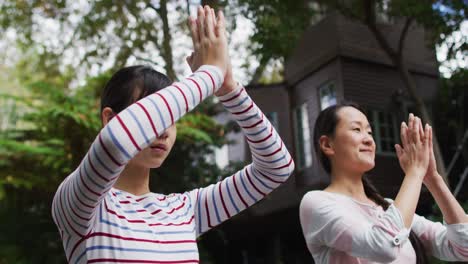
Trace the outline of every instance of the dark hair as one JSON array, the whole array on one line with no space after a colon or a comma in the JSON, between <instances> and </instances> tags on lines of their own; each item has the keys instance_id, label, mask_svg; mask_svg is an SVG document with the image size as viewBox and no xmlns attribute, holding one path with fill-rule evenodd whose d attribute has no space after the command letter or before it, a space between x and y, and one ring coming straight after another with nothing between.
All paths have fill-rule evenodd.
<instances>
[{"instance_id":1,"label":"dark hair","mask_svg":"<svg viewBox=\"0 0 468 264\"><path fill-rule=\"evenodd\" d=\"M366 114L366 112L358 104L351 102L343 102L329 107L320 112L315 124L313 137L316 156L320 162L325 171L329 174L331 173L331 164L329 159L322 151L319 144L319 140L322 135L333 136L335 132L339 119L337 112L344 107L352 107ZM391 204L381 196L376 188L372 185L366 175L362 179L365 193L367 197L379 205L386 211ZM416 264L425 264L429 262L423 245L421 241L413 231L411 231L409 237L411 243L415 251L417 260Z\"/></svg>"},{"instance_id":2,"label":"dark hair","mask_svg":"<svg viewBox=\"0 0 468 264\"><path fill-rule=\"evenodd\" d=\"M123 68L117 71L106 84L101 96L101 112L106 107L112 108L113 112L117 114L133 103L144 97L170 85L172 82L167 76L159 72L148 66L138 65Z\"/></svg>"}]
</instances>

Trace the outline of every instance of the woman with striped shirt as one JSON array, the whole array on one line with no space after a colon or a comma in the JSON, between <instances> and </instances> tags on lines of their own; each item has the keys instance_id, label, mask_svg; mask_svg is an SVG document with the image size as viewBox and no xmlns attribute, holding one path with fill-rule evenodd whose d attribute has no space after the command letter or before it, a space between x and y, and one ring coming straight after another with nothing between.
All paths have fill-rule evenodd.
<instances>
[{"instance_id":1,"label":"woman with striped shirt","mask_svg":"<svg viewBox=\"0 0 468 264\"><path fill-rule=\"evenodd\" d=\"M195 51L189 60L194 73L181 81L171 84L168 78L148 67L138 66L123 68L116 73L106 85L101 102L103 127L78 168L69 175L58 188L52 207L52 215L61 235L68 262L73 263L200 263L196 240L200 235L255 203L286 180L293 170L294 164L291 157L277 133L243 88L233 81L228 56L223 13L216 18L212 9L199 7L197 20L190 19L192 37ZM231 176L215 184L183 193L166 195L149 192L149 171L162 165L173 145L176 137L175 122L211 94L216 95L242 128L250 148L253 162Z\"/></svg>"},{"instance_id":2,"label":"woman with striped shirt","mask_svg":"<svg viewBox=\"0 0 468 264\"><path fill-rule=\"evenodd\" d=\"M438 173L432 148L432 128L427 124L424 129L420 119L410 114L408 125L402 122L401 131L402 146L396 144L396 152L401 166L405 174L404 180L394 201L382 197L363 175L374 167L375 146L370 125L363 111L358 105L351 103L342 103L323 110L317 119L314 131L314 143L317 155L323 167L331 177L331 184L323 191L311 191L303 197L300 207L300 220L307 245L316 263L386 263L417 264L428 263L426 255L432 255L442 260L455 261L468 261L468 217ZM427 187L443 214L446 224L436 223L414 214L423 183Z\"/></svg>"}]
</instances>

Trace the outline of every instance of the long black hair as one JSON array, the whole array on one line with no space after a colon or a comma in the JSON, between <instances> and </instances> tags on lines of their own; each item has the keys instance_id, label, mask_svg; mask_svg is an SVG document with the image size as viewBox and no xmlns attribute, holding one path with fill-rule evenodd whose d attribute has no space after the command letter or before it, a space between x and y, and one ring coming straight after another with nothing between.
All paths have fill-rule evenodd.
<instances>
[{"instance_id":1,"label":"long black hair","mask_svg":"<svg viewBox=\"0 0 468 264\"><path fill-rule=\"evenodd\" d=\"M331 163L329 159L322 151L320 147L319 140L322 135L330 136L334 136L339 119L337 112L344 107L352 107L366 114L365 110L355 103L351 102L343 102L329 107L320 112L315 124L313 137L315 152L324 170L329 174L331 173ZM365 193L367 197L379 205L386 211L391 204L383 198L375 187L365 175L362 179ZM428 263L427 255L424 247L421 241L413 231L411 230L409 238L416 254L417 264L424 264Z\"/></svg>"},{"instance_id":2,"label":"long black hair","mask_svg":"<svg viewBox=\"0 0 468 264\"><path fill-rule=\"evenodd\" d=\"M101 96L101 112L106 107L111 107L115 115L133 103L144 97L170 85L172 82L167 76L159 72L148 66L140 65L123 68L117 71L106 84Z\"/></svg>"}]
</instances>

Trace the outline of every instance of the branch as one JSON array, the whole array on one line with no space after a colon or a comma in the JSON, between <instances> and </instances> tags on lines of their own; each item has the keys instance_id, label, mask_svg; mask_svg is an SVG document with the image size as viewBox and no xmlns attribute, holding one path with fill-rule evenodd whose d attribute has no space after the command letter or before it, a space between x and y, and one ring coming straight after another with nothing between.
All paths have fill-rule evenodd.
<instances>
[{"instance_id":1,"label":"branch","mask_svg":"<svg viewBox=\"0 0 468 264\"><path fill-rule=\"evenodd\" d=\"M160 65L157 62L150 59L138 56L133 54L133 55L135 58L135 59L143 61L150 63L154 65Z\"/></svg>"},{"instance_id":2,"label":"branch","mask_svg":"<svg viewBox=\"0 0 468 264\"><path fill-rule=\"evenodd\" d=\"M373 8L373 1L371 0L366 0L365 3L365 20L364 18L365 23L370 30L374 35L381 48L383 49L395 65L396 67L399 63L399 59L396 52L393 50L383 35L379 30L377 27L376 23L375 14L375 8Z\"/></svg>"},{"instance_id":3,"label":"branch","mask_svg":"<svg viewBox=\"0 0 468 264\"><path fill-rule=\"evenodd\" d=\"M266 66L270 60L270 57L266 58L263 58L263 56L261 60L260 58L260 63L258 67L256 69L249 83L250 84L257 84L265 70Z\"/></svg>"},{"instance_id":4,"label":"branch","mask_svg":"<svg viewBox=\"0 0 468 264\"><path fill-rule=\"evenodd\" d=\"M160 8L158 8L151 3L148 3L147 6L148 7L151 9L153 9L159 16L160 14Z\"/></svg>"},{"instance_id":5,"label":"branch","mask_svg":"<svg viewBox=\"0 0 468 264\"><path fill-rule=\"evenodd\" d=\"M190 17L190 0L186 0L186 7L187 17Z\"/></svg>"},{"instance_id":6,"label":"branch","mask_svg":"<svg viewBox=\"0 0 468 264\"><path fill-rule=\"evenodd\" d=\"M405 40L408 32L409 28L414 20L414 18L407 18L405 22L405 24L403 28L400 36L398 48L397 53L398 59L400 60L402 56L404 47Z\"/></svg>"}]
</instances>

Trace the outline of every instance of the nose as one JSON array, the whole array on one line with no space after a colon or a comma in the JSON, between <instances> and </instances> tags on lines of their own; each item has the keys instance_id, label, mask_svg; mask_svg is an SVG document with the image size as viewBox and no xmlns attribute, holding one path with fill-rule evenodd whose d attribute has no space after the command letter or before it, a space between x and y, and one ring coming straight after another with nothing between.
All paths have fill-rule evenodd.
<instances>
[{"instance_id":1,"label":"nose","mask_svg":"<svg viewBox=\"0 0 468 264\"><path fill-rule=\"evenodd\" d=\"M366 134L364 137L363 141L365 145L370 146L374 144L374 141L372 135L371 135L367 133Z\"/></svg>"},{"instance_id":2,"label":"nose","mask_svg":"<svg viewBox=\"0 0 468 264\"><path fill-rule=\"evenodd\" d=\"M167 130L165 131L163 132L165 133L160 134L159 138L161 139L165 139L168 138L169 134L168 136Z\"/></svg>"}]
</instances>

